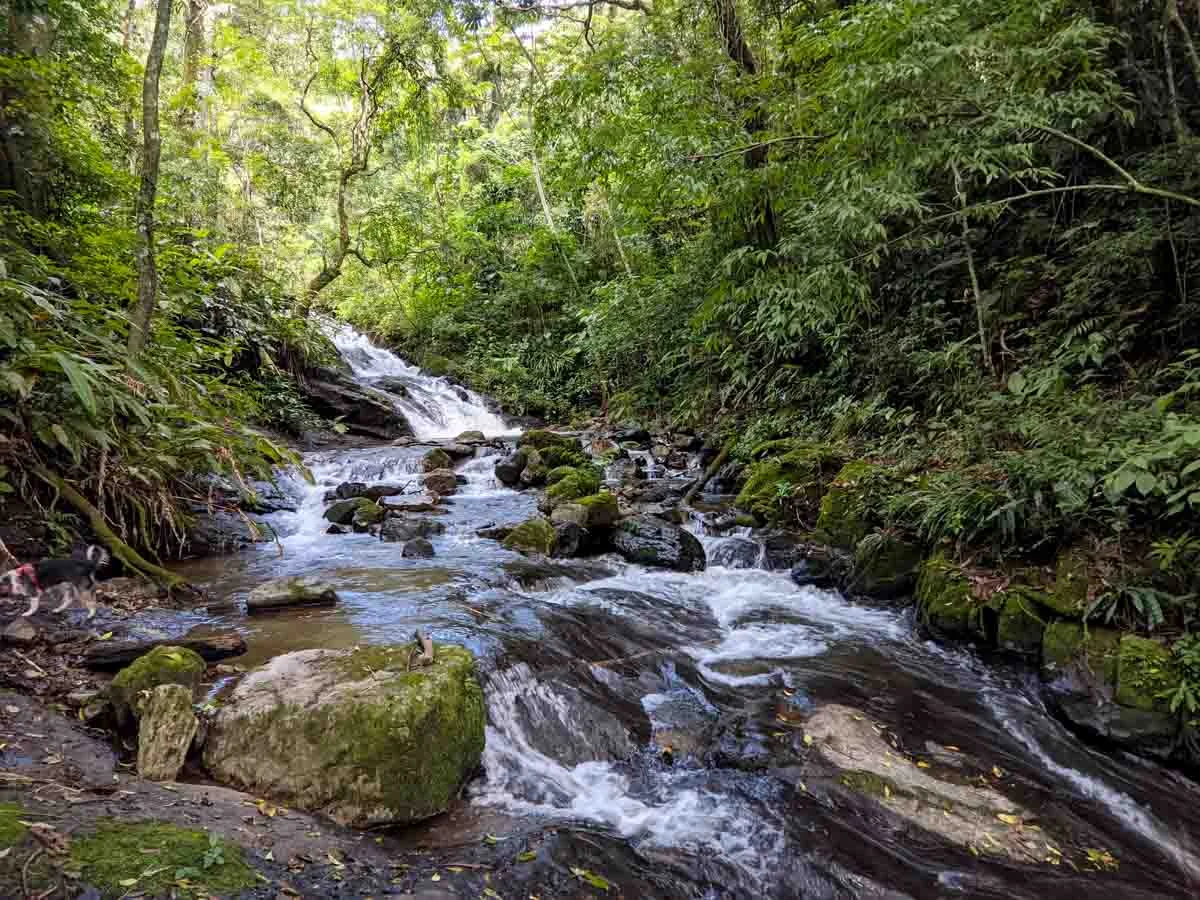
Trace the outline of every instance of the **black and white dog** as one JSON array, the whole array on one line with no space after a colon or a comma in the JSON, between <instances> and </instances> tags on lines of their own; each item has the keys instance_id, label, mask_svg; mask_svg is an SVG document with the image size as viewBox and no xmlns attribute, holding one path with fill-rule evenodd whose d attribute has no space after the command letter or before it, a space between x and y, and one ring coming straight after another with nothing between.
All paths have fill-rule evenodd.
<instances>
[{"instance_id":1,"label":"black and white dog","mask_svg":"<svg viewBox=\"0 0 1200 900\"><path fill-rule=\"evenodd\" d=\"M74 604L87 607L89 620L96 614L96 572L108 562L110 556L101 546L88 546L85 559L47 559L34 564L25 564L0 575L0 585L7 585L10 596L30 598L30 606L22 616L31 616L38 610L43 596L57 592L62 595L62 602L52 611L58 614Z\"/></svg>"}]
</instances>

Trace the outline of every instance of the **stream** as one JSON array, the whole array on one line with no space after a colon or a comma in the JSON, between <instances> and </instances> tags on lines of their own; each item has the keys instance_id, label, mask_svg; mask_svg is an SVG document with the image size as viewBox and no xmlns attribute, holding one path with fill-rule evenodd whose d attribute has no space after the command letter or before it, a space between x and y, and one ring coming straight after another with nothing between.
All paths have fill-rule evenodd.
<instances>
[{"instance_id":1,"label":"stream","mask_svg":"<svg viewBox=\"0 0 1200 900\"><path fill-rule=\"evenodd\" d=\"M1046 707L1035 671L981 658L968 649L939 646L921 636L910 611L851 602L837 593L795 586L786 572L718 567L687 575L630 565L619 558L529 560L475 534L480 527L518 523L536 512L536 495L503 488L493 477L497 448L486 447L456 468L468 480L449 501L433 559L402 559L401 546L364 534L326 535L323 494L341 481L418 483L423 445L321 451L306 456L316 485L296 479L284 484L297 506L269 517L281 540L226 557L182 564L181 572L217 595L241 599L258 583L287 574L317 575L337 586L340 605L250 618L238 611L186 613L186 624L232 625L246 635L249 667L291 650L408 642L418 627L476 653L489 710L483 775L468 786L463 811L414 829L415 839L448 840L475 819L518 827L564 828L600 837L580 850L589 869L620 881L625 897L861 897L1148 898L1200 896L1200 789L1186 778L1149 762L1092 748L1063 727ZM1027 822L1057 848L1035 863L984 852L896 816L875 801L809 775L802 727L807 717L831 703L847 707L896 738L904 753L932 761L931 772L956 784L986 784L1025 809ZM335 341L361 383L403 379L408 391L396 400L421 440L448 438L470 428L511 440L516 436L479 396L418 370L347 329ZM707 536L697 522L691 526L710 554L725 537Z\"/></svg>"}]
</instances>

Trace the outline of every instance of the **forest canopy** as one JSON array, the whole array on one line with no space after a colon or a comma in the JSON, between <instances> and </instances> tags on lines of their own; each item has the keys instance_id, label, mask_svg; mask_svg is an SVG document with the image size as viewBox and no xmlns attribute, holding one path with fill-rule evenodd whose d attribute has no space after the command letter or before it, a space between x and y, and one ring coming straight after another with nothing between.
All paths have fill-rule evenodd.
<instances>
[{"instance_id":1,"label":"forest canopy","mask_svg":"<svg viewBox=\"0 0 1200 900\"><path fill-rule=\"evenodd\" d=\"M452 373L517 412L563 421L649 419L700 427L758 477L760 519L812 525L786 453L819 444L834 454L882 461L879 525L969 554L1039 558L1086 537L1111 564L1111 615L1188 617L1199 545L1187 526L1200 504L1200 231L1200 5L1190 0L742 0L568 0L487 4L368 0L91 0L9 1L0 64L0 128L3 132L0 343L0 489L79 524L52 502L66 484L130 545L164 554L210 474L242 482L292 457L276 437L320 425L298 390L305 373L334 361L321 321L340 317L435 373ZM1167 561L1149 572L1128 559Z\"/></svg>"}]
</instances>

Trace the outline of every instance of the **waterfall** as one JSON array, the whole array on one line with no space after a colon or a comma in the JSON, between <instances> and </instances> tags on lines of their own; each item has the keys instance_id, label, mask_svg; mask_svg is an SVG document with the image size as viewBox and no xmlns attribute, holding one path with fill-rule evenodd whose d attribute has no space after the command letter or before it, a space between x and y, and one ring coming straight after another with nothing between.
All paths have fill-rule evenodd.
<instances>
[{"instance_id":1,"label":"waterfall","mask_svg":"<svg viewBox=\"0 0 1200 900\"><path fill-rule=\"evenodd\" d=\"M384 391L394 397L396 405L408 419L418 439L451 438L465 431L478 430L490 437L514 433L517 429L511 428L502 417L491 411L481 396L444 378L429 375L387 350L376 346L364 335L347 326L342 326L330 332L331 339L350 367L356 379L368 386Z\"/></svg>"}]
</instances>

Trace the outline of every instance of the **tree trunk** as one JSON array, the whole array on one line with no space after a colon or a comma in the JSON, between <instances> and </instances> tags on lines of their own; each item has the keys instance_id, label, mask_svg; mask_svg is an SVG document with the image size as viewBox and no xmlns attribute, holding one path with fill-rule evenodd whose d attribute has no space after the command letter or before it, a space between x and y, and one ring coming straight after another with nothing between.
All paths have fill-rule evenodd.
<instances>
[{"instance_id":1,"label":"tree trunk","mask_svg":"<svg viewBox=\"0 0 1200 900\"><path fill-rule=\"evenodd\" d=\"M199 86L200 64L204 49L205 33L205 17L209 0L187 0L184 38L182 75L180 93L179 124L188 135L190 141L194 139L194 131L199 127Z\"/></svg>"},{"instance_id":2,"label":"tree trunk","mask_svg":"<svg viewBox=\"0 0 1200 900\"><path fill-rule=\"evenodd\" d=\"M161 150L161 135L159 129L159 83L169 32L172 0L158 0L155 28L147 60L142 93L143 135L142 173L135 209L137 236L138 295L128 340L128 355L131 362L139 356L146 343L148 329L157 299L158 285L154 246L154 214Z\"/></svg>"},{"instance_id":3,"label":"tree trunk","mask_svg":"<svg viewBox=\"0 0 1200 900\"><path fill-rule=\"evenodd\" d=\"M725 52L745 76L754 76L758 74L757 62L745 39L736 6L736 0L713 0L714 13L718 34ZM751 238L757 246L764 249L773 247L777 240L777 225L770 194L766 189L756 203L749 229ZM759 133L766 129L768 122L765 110L756 103L750 108L745 128L752 141L757 142ZM763 167L768 162L769 150L767 146L759 144L743 153L745 169L751 170Z\"/></svg>"},{"instance_id":4,"label":"tree trunk","mask_svg":"<svg viewBox=\"0 0 1200 900\"><path fill-rule=\"evenodd\" d=\"M138 156L135 144L136 138L136 126L132 108L127 105L124 114L124 133L126 141L128 156L128 166L130 174L136 174L138 161ZM132 53L132 47L136 26L137 0L129 0L122 28L122 48L127 53Z\"/></svg>"}]
</instances>

